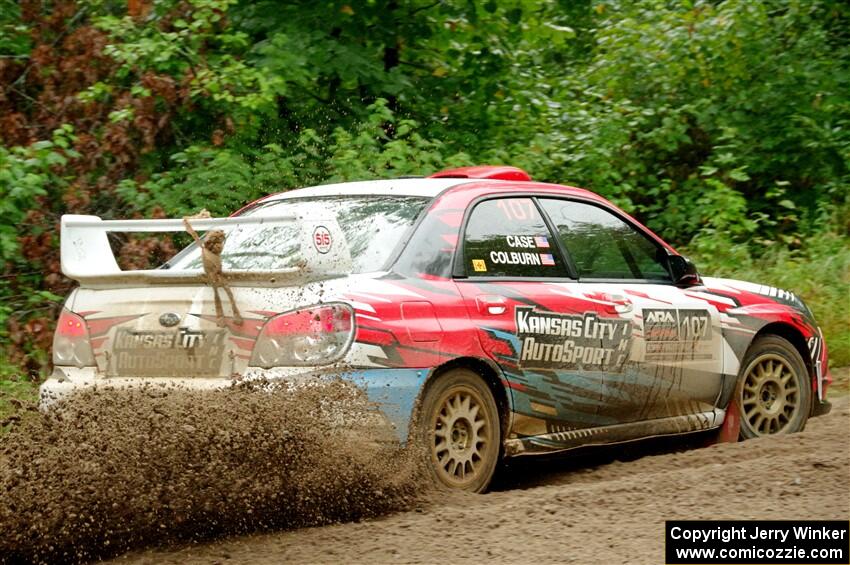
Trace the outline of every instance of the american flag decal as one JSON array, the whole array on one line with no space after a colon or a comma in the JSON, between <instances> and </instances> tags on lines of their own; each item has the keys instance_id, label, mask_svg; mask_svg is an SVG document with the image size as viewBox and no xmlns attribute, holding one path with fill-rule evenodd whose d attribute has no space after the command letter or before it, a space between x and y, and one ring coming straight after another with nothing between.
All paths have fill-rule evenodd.
<instances>
[{"instance_id":1,"label":"american flag decal","mask_svg":"<svg viewBox=\"0 0 850 565\"><path fill-rule=\"evenodd\" d=\"M535 236L534 238L535 244L537 247L542 248L548 248L551 246L550 245L547 238L542 236Z\"/></svg>"},{"instance_id":2,"label":"american flag decal","mask_svg":"<svg viewBox=\"0 0 850 565\"><path fill-rule=\"evenodd\" d=\"M552 254L540 254L540 257L542 265L546 265L551 266L555 265L555 262Z\"/></svg>"}]
</instances>

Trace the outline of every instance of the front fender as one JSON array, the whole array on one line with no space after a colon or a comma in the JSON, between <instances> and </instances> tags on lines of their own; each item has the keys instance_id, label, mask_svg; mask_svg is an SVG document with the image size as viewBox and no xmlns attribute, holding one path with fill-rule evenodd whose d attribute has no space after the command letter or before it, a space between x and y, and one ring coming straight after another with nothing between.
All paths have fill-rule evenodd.
<instances>
[{"instance_id":1,"label":"front fender","mask_svg":"<svg viewBox=\"0 0 850 565\"><path fill-rule=\"evenodd\" d=\"M718 298L717 306L722 318L722 327L726 344L724 359L724 374L737 376L746 353L755 338L766 333L776 334L790 341L800 353L809 370L818 400L824 401L827 387L832 381L828 368L827 348L820 330L811 311L795 293L774 287L730 279L704 278L704 294Z\"/></svg>"}]
</instances>

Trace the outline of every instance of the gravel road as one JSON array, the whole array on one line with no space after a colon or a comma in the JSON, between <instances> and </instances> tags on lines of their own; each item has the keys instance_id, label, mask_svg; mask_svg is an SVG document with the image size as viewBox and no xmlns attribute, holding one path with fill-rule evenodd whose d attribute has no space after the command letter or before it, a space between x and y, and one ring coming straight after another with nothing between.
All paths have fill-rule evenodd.
<instances>
[{"instance_id":1,"label":"gravel road","mask_svg":"<svg viewBox=\"0 0 850 565\"><path fill-rule=\"evenodd\" d=\"M812 419L804 433L690 450L671 451L670 441L579 452L560 460L525 462L515 467L493 492L485 495L438 494L425 497L411 509L376 519L269 534L230 538L214 542L132 553L116 559L114 563L373 563L396 562L441 563L583 563L596 562L663 563L664 520L674 519L850 519L850 415L845 368L835 390L832 414Z\"/></svg>"}]
</instances>

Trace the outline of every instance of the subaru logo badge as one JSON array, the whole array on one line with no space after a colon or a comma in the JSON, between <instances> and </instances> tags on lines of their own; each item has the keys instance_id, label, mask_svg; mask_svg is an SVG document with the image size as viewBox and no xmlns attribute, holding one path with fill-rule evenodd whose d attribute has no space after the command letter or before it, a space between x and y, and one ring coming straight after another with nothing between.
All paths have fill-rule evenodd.
<instances>
[{"instance_id":1,"label":"subaru logo badge","mask_svg":"<svg viewBox=\"0 0 850 565\"><path fill-rule=\"evenodd\" d=\"M162 314L159 318L159 322L162 326L167 327L172 327L177 325L180 321L180 317L177 313L168 312Z\"/></svg>"}]
</instances>

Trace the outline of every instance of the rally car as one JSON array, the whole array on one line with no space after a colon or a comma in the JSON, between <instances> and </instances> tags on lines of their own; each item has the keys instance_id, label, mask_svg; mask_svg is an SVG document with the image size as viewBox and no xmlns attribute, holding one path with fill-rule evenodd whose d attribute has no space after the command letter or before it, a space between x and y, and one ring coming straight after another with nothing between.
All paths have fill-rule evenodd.
<instances>
[{"instance_id":1,"label":"rally car","mask_svg":"<svg viewBox=\"0 0 850 565\"><path fill-rule=\"evenodd\" d=\"M291 190L259 199L226 219L192 218L193 230L226 232L217 277L205 263L203 245L192 244L158 269L123 272L115 262L107 232L184 231L188 223L180 220L105 221L93 216L63 216L61 236L62 269L80 283L67 300L57 325L53 350L55 373L40 389L46 405L79 386L175 381L186 387L219 388L236 379L297 379L335 371L363 388L402 440L420 442L435 480L451 488L484 491L502 458L563 451L580 446L715 429L726 440L800 431L810 415L825 411L829 376L826 345L808 307L792 292L747 282L702 277L691 262L634 219L597 194L578 188L535 182L520 168L479 166L442 171L429 177L343 183Z\"/></svg>"}]
</instances>

